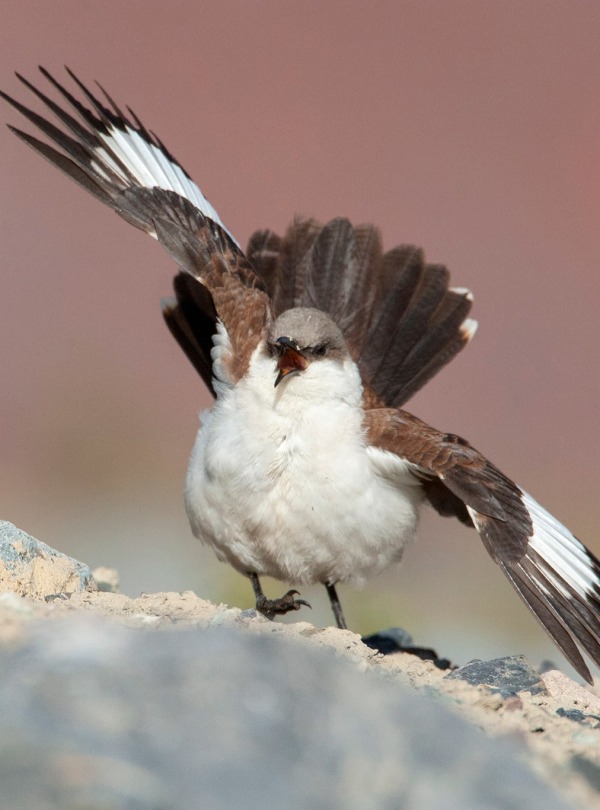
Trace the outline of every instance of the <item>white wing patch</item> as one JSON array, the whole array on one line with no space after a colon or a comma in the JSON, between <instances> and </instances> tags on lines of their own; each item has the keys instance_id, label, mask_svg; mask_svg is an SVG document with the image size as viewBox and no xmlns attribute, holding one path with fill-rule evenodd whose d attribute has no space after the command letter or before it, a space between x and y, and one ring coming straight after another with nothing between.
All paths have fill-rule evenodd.
<instances>
[{"instance_id":1,"label":"white wing patch","mask_svg":"<svg viewBox=\"0 0 600 810\"><path fill-rule=\"evenodd\" d=\"M532 520L534 532L529 541L529 545L545 563L543 573L566 598L572 598L563 583L568 583L580 596L586 599L600 588L600 574L594 560L586 549L569 530L527 494L523 492L523 500Z\"/></svg>"},{"instance_id":2,"label":"white wing patch","mask_svg":"<svg viewBox=\"0 0 600 810\"><path fill-rule=\"evenodd\" d=\"M97 137L106 144L106 149L96 148L100 161L108 165L119 176L126 187L131 186L131 180L114 160L113 155L127 167L137 184L146 188L158 188L174 192L187 199L205 216L215 222L226 231L233 240L238 243L221 220L217 212L194 182L190 179L179 165L166 156L160 147L147 141L142 135L129 125L123 123L124 129L111 124L108 128L108 133L97 131ZM105 175L101 165L95 164L95 168Z\"/></svg>"}]
</instances>

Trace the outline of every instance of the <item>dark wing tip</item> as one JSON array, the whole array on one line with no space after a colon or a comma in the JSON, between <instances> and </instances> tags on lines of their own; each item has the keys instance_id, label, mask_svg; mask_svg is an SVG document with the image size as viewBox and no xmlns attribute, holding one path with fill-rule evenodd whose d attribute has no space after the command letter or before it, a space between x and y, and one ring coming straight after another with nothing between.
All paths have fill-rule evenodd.
<instances>
[{"instance_id":1,"label":"dark wing tip","mask_svg":"<svg viewBox=\"0 0 600 810\"><path fill-rule=\"evenodd\" d=\"M600 564L593 554L564 526L526 493L514 485L514 490L505 506L510 513L509 523L503 525L492 517L487 517L470 510L475 524L489 552L505 572L517 592L542 626L582 678L593 684L590 671L581 654L583 649L600 668ZM518 544L511 543L511 534L520 539Z\"/></svg>"}]
</instances>

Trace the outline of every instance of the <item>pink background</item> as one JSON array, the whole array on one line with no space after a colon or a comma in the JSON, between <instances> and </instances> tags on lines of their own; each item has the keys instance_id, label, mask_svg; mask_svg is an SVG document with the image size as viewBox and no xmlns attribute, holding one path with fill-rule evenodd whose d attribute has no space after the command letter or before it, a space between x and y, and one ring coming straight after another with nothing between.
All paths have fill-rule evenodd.
<instances>
[{"instance_id":1,"label":"pink background","mask_svg":"<svg viewBox=\"0 0 600 810\"><path fill-rule=\"evenodd\" d=\"M43 85L35 66L41 63L62 78L66 63L87 83L97 78L120 103L127 104L167 143L243 243L257 226L282 230L295 213L376 222L387 246L407 241L424 246L430 260L448 264L454 284L472 288L480 331L465 353L410 403L410 409L437 427L462 434L525 487L599 554L600 480L598 309L600 288L600 6L597 2L432 0L421 2L106 2L1 2L0 87L29 104L36 102L12 75L15 69ZM88 564L117 566L125 592L193 589L205 597L250 606L251 588L191 538L180 495L199 409L209 404L207 393L161 321L158 299L169 294L173 265L152 241L117 219L2 128L0 132L0 241L2 252L0 299L0 516ZM341 591L352 628L366 632L397 623L456 659L521 652L560 660L482 548L475 533L429 514L405 564L353 597L347 588ZM329 622L325 595L319 588L303 593L314 605L310 620ZM2 104L1 120L33 130L18 114Z\"/></svg>"}]
</instances>

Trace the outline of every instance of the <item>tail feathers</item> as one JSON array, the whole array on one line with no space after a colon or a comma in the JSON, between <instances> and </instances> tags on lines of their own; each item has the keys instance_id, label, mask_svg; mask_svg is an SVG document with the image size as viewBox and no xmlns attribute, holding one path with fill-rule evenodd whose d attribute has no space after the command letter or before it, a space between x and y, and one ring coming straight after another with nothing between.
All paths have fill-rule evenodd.
<instances>
[{"instance_id":1,"label":"tail feathers","mask_svg":"<svg viewBox=\"0 0 600 810\"><path fill-rule=\"evenodd\" d=\"M246 255L259 277L263 280L272 300L274 299L274 289L277 283L277 277L279 258L282 242L282 238L270 230L261 230L255 232L251 237L248 244Z\"/></svg>"},{"instance_id":2,"label":"tail feathers","mask_svg":"<svg viewBox=\"0 0 600 810\"><path fill-rule=\"evenodd\" d=\"M458 353L474 335L477 325L474 320L466 318L472 306L472 295L467 291L456 291L447 287L448 274L442 266L431 266L423 275L418 286L403 312L396 312L394 307L395 297L390 296L391 304L370 335L370 344L361 360L368 366L371 384L385 401L392 401L397 406L406 401Z\"/></svg>"},{"instance_id":3,"label":"tail feathers","mask_svg":"<svg viewBox=\"0 0 600 810\"><path fill-rule=\"evenodd\" d=\"M475 333L476 323L467 317L472 304L472 295L466 290L448 288L449 273L444 266L426 264L422 250L405 244L383 254L380 232L372 225L352 226L348 220L339 217L320 227L314 220L296 220L282 239L269 232L257 232L250 241L248 254L257 272L264 280L273 299L275 315L295 306L314 307L327 312L341 328L352 355L359 365L365 383L367 403L399 407L459 352Z\"/></svg>"},{"instance_id":4,"label":"tail feathers","mask_svg":"<svg viewBox=\"0 0 600 810\"><path fill-rule=\"evenodd\" d=\"M358 355L368 329L380 281L379 272L382 253L381 236L373 225L361 225L354 228L348 220L340 218L327 223L313 242L306 261L307 271L301 306L313 306L327 311L342 330L347 343Z\"/></svg>"},{"instance_id":5,"label":"tail feathers","mask_svg":"<svg viewBox=\"0 0 600 810\"><path fill-rule=\"evenodd\" d=\"M355 283L345 290L344 305L339 315L343 330L350 344L354 346L363 345L364 335L368 333L373 313L376 308L381 283L376 282L378 274L375 275L375 283L372 275L368 271L370 267L381 267L383 260L383 249L380 231L372 225L359 225L354 229L352 255L354 267Z\"/></svg>"},{"instance_id":6,"label":"tail feathers","mask_svg":"<svg viewBox=\"0 0 600 810\"><path fill-rule=\"evenodd\" d=\"M312 247L321 230L321 226L314 219L296 219L288 229L282 242L277 274L275 278L272 291L274 307L278 313L294 307L304 306L305 297L306 280Z\"/></svg>"}]
</instances>

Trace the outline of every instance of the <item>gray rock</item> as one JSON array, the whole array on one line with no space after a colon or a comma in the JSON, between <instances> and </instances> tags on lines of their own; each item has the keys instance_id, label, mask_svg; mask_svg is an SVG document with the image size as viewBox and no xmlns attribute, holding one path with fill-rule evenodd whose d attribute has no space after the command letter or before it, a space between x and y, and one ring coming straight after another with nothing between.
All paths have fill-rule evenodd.
<instances>
[{"instance_id":1,"label":"gray rock","mask_svg":"<svg viewBox=\"0 0 600 810\"><path fill-rule=\"evenodd\" d=\"M72 593L76 591L96 589L93 578L88 566L55 550L44 543L32 537L6 521L0 521L0 591L11 591L21 595L27 595L37 598L43 598L60 593Z\"/></svg>"},{"instance_id":2,"label":"gray rock","mask_svg":"<svg viewBox=\"0 0 600 810\"><path fill-rule=\"evenodd\" d=\"M387 810L479 810L492 809L565 810L566 805L518 759L523 750L514 743L488 738L436 702L423 698L329 653L283 642L279 637L251 636L219 626L208 630L132 631L91 616L42 623L27 644L15 651L0 650L0 777L2 810L73 810L84 807L88 810L231 810L302 809Z\"/></svg>"},{"instance_id":3,"label":"gray rock","mask_svg":"<svg viewBox=\"0 0 600 810\"><path fill-rule=\"evenodd\" d=\"M532 694L540 694L546 691L539 674L522 655L515 655L484 661L476 659L446 675L446 679L453 680L460 679L474 685L485 685L495 692L499 692L503 698L511 697L521 691L528 691Z\"/></svg>"},{"instance_id":4,"label":"gray rock","mask_svg":"<svg viewBox=\"0 0 600 810\"><path fill-rule=\"evenodd\" d=\"M362 638L363 643L371 649L375 650L384 655L388 655L398 652L408 652L424 660L430 660L440 669L446 670L453 666L447 658L440 658L435 650L415 644L412 637L404 628L392 627Z\"/></svg>"},{"instance_id":5,"label":"gray rock","mask_svg":"<svg viewBox=\"0 0 600 810\"><path fill-rule=\"evenodd\" d=\"M578 709L567 709L560 707L556 711L557 715L579 723L590 725L595 728L600 721L600 716L594 714L586 713Z\"/></svg>"},{"instance_id":6,"label":"gray rock","mask_svg":"<svg viewBox=\"0 0 600 810\"><path fill-rule=\"evenodd\" d=\"M103 592L116 593L120 593L120 580L118 572L115 569L104 566L100 566L93 569L92 575L97 587L97 590Z\"/></svg>"}]
</instances>

